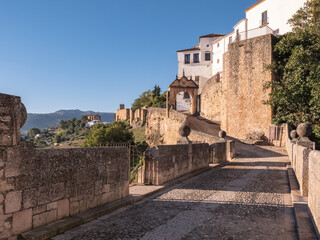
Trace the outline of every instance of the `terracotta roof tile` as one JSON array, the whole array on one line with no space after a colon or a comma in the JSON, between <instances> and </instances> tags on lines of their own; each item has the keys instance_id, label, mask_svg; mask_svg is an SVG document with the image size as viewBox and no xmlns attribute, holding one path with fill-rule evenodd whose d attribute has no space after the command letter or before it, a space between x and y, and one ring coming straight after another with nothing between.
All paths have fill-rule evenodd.
<instances>
[{"instance_id":1,"label":"terracotta roof tile","mask_svg":"<svg viewBox=\"0 0 320 240\"><path fill-rule=\"evenodd\" d=\"M194 47L192 48L181 50L176 51L178 52L182 52L189 51L200 50L200 48L198 47Z\"/></svg>"},{"instance_id":2,"label":"terracotta roof tile","mask_svg":"<svg viewBox=\"0 0 320 240\"><path fill-rule=\"evenodd\" d=\"M219 37L224 36L224 34L216 34L212 33L212 34L205 35L198 37L200 38L204 38Z\"/></svg>"}]
</instances>

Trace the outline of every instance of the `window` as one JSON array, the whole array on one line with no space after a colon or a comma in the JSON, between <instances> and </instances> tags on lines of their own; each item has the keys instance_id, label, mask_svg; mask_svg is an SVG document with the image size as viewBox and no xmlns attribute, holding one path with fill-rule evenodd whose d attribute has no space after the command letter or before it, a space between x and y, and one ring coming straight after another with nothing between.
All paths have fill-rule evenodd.
<instances>
[{"instance_id":1,"label":"window","mask_svg":"<svg viewBox=\"0 0 320 240\"><path fill-rule=\"evenodd\" d=\"M220 62L220 60L218 58L217 61L218 65Z\"/></svg>"},{"instance_id":2,"label":"window","mask_svg":"<svg viewBox=\"0 0 320 240\"><path fill-rule=\"evenodd\" d=\"M232 36L230 36L229 39L229 43L232 43Z\"/></svg>"},{"instance_id":3,"label":"window","mask_svg":"<svg viewBox=\"0 0 320 240\"><path fill-rule=\"evenodd\" d=\"M185 64L189 64L190 62L190 54L185 54Z\"/></svg>"},{"instance_id":4,"label":"window","mask_svg":"<svg viewBox=\"0 0 320 240\"><path fill-rule=\"evenodd\" d=\"M190 95L186 92L184 92L184 96L183 99L190 99Z\"/></svg>"},{"instance_id":5,"label":"window","mask_svg":"<svg viewBox=\"0 0 320 240\"><path fill-rule=\"evenodd\" d=\"M211 54L209 53L205 53L205 61L210 61L211 59Z\"/></svg>"},{"instance_id":6,"label":"window","mask_svg":"<svg viewBox=\"0 0 320 240\"><path fill-rule=\"evenodd\" d=\"M217 45L218 49L220 45L218 42Z\"/></svg>"},{"instance_id":7,"label":"window","mask_svg":"<svg viewBox=\"0 0 320 240\"><path fill-rule=\"evenodd\" d=\"M209 47L209 44L207 44L206 47Z\"/></svg>"},{"instance_id":8,"label":"window","mask_svg":"<svg viewBox=\"0 0 320 240\"><path fill-rule=\"evenodd\" d=\"M267 13L267 11L266 11L262 13L262 21L261 25L263 25L267 24L268 20Z\"/></svg>"},{"instance_id":9,"label":"window","mask_svg":"<svg viewBox=\"0 0 320 240\"><path fill-rule=\"evenodd\" d=\"M199 53L195 53L197 54L193 54L193 62L195 63L199 63Z\"/></svg>"}]
</instances>

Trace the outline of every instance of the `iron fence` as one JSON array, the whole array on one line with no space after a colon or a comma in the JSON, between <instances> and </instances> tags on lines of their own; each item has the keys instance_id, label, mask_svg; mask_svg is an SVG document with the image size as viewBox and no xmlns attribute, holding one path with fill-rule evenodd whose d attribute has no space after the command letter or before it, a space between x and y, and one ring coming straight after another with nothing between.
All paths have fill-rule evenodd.
<instances>
[{"instance_id":1,"label":"iron fence","mask_svg":"<svg viewBox=\"0 0 320 240\"><path fill-rule=\"evenodd\" d=\"M145 167L145 152L147 148L147 144L134 144L127 142L108 142L106 143L102 143L101 142L100 147L127 147L129 151L130 171L130 178L129 180L130 184L140 183L142 184L144 183Z\"/></svg>"}]
</instances>

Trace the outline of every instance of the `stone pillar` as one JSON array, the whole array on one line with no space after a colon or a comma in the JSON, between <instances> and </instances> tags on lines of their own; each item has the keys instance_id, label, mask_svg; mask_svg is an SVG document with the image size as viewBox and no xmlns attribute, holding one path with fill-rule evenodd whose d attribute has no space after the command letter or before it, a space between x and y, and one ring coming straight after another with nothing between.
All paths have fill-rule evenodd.
<instances>
[{"instance_id":1,"label":"stone pillar","mask_svg":"<svg viewBox=\"0 0 320 240\"><path fill-rule=\"evenodd\" d=\"M142 123L146 123L147 111L147 109L142 109L142 118L141 119Z\"/></svg>"},{"instance_id":2,"label":"stone pillar","mask_svg":"<svg viewBox=\"0 0 320 240\"><path fill-rule=\"evenodd\" d=\"M220 139L219 140L216 144L215 142L216 147L215 150L215 163L222 163L227 161L227 143L225 139L226 135L226 132L224 131L220 131L219 134Z\"/></svg>"},{"instance_id":3,"label":"stone pillar","mask_svg":"<svg viewBox=\"0 0 320 240\"><path fill-rule=\"evenodd\" d=\"M132 125L134 118L135 111L132 109L130 109L130 125Z\"/></svg>"},{"instance_id":4,"label":"stone pillar","mask_svg":"<svg viewBox=\"0 0 320 240\"><path fill-rule=\"evenodd\" d=\"M169 103L170 91L167 91L166 94L166 109L167 117L169 117L170 106Z\"/></svg>"},{"instance_id":5,"label":"stone pillar","mask_svg":"<svg viewBox=\"0 0 320 240\"><path fill-rule=\"evenodd\" d=\"M18 145L21 140L20 134L20 130L25 123L27 118L27 114L25 106L21 102L20 97L4 94L0 94L0 146L14 146Z\"/></svg>"},{"instance_id":6,"label":"stone pillar","mask_svg":"<svg viewBox=\"0 0 320 240\"><path fill-rule=\"evenodd\" d=\"M196 114L197 104L197 96L193 96L192 99L192 101L190 111L191 115L192 115Z\"/></svg>"},{"instance_id":7,"label":"stone pillar","mask_svg":"<svg viewBox=\"0 0 320 240\"><path fill-rule=\"evenodd\" d=\"M235 145L235 141L233 140L229 140L231 141L227 141L226 144L227 144L226 147L226 151L227 159L228 161L234 158L236 153Z\"/></svg>"}]
</instances>

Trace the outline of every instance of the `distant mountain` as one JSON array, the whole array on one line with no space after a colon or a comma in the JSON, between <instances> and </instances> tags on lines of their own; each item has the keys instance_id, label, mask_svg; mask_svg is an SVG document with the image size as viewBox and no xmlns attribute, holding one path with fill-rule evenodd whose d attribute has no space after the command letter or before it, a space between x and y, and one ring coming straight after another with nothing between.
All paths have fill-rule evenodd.
<instances>
[{"instance_id":1,"label":"distant mountain","mask_svg":"<svg viewBox=\"0 0 320 240\"><path fill-rule=\"evenodd\" d=\"M78 110L60 110L53 113L43 114L32 113L28 113L28 117L26 122L22 129L21 128L22 132L25 132L34 127L36 128L43 129L47 128L51 126L56 126L59 124L60 120L68 120L74 117L78 119L79 119L84 115L93 114L97 113L101 116L101 120L105 122L110 122L114 121L113 117L114 113L92 112L94 111L83 111L76 109Z\"/></svg>"}]
</instances>

